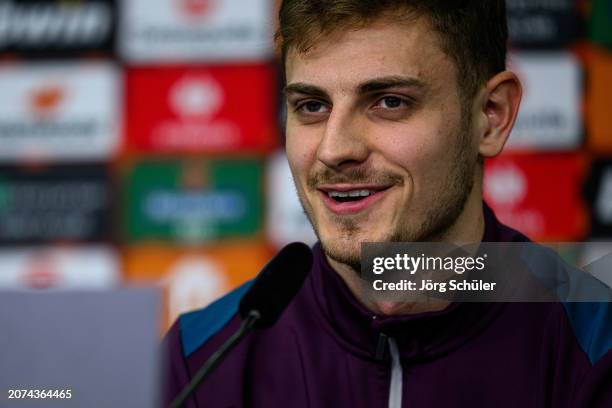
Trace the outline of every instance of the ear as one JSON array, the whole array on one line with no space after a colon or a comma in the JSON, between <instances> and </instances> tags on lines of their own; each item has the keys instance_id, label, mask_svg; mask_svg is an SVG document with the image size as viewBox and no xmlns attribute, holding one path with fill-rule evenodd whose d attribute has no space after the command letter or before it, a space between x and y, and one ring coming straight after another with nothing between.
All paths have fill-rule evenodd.
<instances>
[{"instance_id":1,"label":"ear","mask_svg":"<svg viewBox=\"0 0 612 408\"><path fill-rule=\"evenodd\" d=\"M479 154L485 158L494 157L501 153L513 127L517 116L522 94L522 86L517 76L513 72L505 71L495 75L486 83L481 113L486 118L484 131L479 141Z\"/></svg>"}]
</instances>

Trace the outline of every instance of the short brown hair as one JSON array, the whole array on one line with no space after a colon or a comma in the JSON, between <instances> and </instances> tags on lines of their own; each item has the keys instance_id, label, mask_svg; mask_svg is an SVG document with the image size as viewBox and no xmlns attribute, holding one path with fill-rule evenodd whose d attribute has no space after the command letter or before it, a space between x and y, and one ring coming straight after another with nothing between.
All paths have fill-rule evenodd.
<instances>
[{"instance_id":1,"label":"short brown hair","mask_svg":"<svg viewBox=\"0 0 612 408\"><path fill-rule=\"evenodd\" d=\"M276 34L284 64L288 50L293 47L302 52L307 51L319 37L338 30L361 27L387 13L399 16L425 16L438 35L442 49L455 61L462 100L467 101L472 99L480 87L492 76L505 70L508 33L506 15L505 0L283 0L279 13L279 29Z\"/></svg>"}]
</instances>

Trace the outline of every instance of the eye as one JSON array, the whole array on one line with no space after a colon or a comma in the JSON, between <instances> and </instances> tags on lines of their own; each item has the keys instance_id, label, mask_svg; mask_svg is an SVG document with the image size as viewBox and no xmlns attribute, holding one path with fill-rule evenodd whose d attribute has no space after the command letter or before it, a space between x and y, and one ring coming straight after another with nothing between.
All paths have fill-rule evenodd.
<instances>
[{"instance_id":1,"label":"eye","mask_svg":"<svg viewBox=\"0 0 612 408\"><path fill-rule=\"evenodd\" d=\"M397 109L403 106L404 105L406 105L406 101L405 101L401 98L394 96L385 96L377 101L376 106L381 108L388 109Z\"/></svg>"},{"instance_id":2,"label":"eye","mask_svg":"<svg viewBox=\"0 0 612 408\"><path fill-rule=\"evenodd\" d=\"M326 113L328 109L326 105L321 102L314 100L310 100L305 102L298 105L296 110L305 113L309 114L314 113Z\"/></svg>"}]
</instances>

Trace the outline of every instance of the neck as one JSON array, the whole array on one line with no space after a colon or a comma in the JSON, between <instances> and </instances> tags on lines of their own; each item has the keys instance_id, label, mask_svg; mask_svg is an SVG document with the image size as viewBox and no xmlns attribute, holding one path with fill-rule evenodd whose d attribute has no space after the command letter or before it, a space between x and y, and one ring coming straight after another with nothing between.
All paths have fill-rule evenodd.
<instances>
[{"instance_id":1,"label":"neck","mask_svg":"<svg viewBox=\"0 0 612 408\"><path fill-rule=\"evenodd\" d=\"M405 302L375 301L365 294L369 283L360 278L360 271L356 271L348 265L338 262L326 256L329 263L332 267L343 279L357 300L365 307L377 315L389 316L414 314L444 310L450 303L449 301L429 299L423 302ZM448 242L457 245L462 245L481 242L484 232L485 224L482 201L482 194L471 194L467 201L463 211L454 224L439 241Z\"/></svg>"}]
</instances>

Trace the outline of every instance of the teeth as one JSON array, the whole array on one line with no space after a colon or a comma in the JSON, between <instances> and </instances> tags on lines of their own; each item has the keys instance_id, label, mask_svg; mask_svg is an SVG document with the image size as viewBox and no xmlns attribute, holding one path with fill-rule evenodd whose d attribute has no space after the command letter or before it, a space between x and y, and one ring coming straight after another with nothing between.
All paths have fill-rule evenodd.
<instances>
[{"instance_id":1,"label":"teeth","mask_svg":"<svg viewBox=\"0 0 612 408\"><path fill-rule=\"evenodd\" d=\"M335 197L344 198L349 196L349 193L347 192L339 192L331 191L333 192L328 192L328 195L333 198Z\"/></svg>"},{"instance_id":2,"label":"teeth","mask_svg":"<svg viewBox=\"0 0 612 408\"><path fill-rule=\"evenodd\" d=\"M339 198L354 197L366 197L373 193L372 191L368 190L351 190L353 191L342 192L338 191L334 191L328 192L328 196L331 198L335 198L335 197Z\"/></svg>"}]
</instances>

